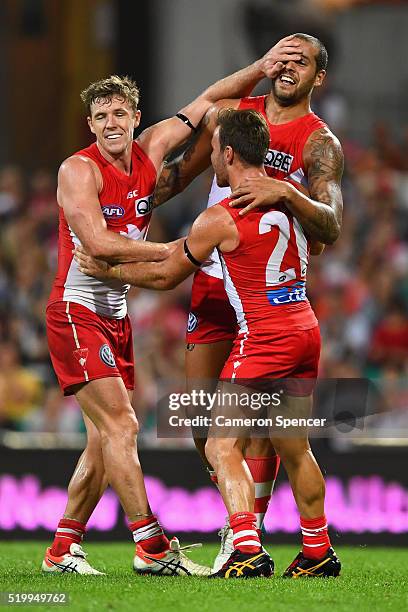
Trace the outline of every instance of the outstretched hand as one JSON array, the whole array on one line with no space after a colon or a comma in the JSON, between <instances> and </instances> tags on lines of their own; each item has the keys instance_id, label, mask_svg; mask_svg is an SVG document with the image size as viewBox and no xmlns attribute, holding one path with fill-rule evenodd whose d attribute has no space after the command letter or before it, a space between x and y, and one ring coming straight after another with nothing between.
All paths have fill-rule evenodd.
<instances>
[{"instance_id":1,"label":"outstretched hand","mask_svg":"<svg viewBox=\"0 0 408 612\"><path fill-rule=\"evenodd\" d=\"M298 61L301 59L300 44L299 40L292 35L282 39L261 58L260 63L261 68L267 78L273 79L277 77L284 67L284 62L293 61Z\"/></svg>"}]
</instances>

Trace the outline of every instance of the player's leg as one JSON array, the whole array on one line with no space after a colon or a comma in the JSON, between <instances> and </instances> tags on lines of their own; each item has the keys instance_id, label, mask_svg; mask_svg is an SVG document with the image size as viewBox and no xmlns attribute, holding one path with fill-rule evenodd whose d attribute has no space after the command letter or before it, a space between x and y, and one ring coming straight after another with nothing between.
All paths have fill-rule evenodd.
<instances>
[{"instance_id":1,"label":"player's leg","mask_svg":"<svg viewBox=\"0 0 408 612\"><path fill-rule=\"evenodd\" d=\"M199 390L202 389L209 393L214 393L218 382L219 376L226 360L231 352L232 344L232 339L227 339L214 342L200 343L196 343L189 342L186 347L185 358L186 386L187 392L191 393L195 389ZM205 449L206 438L198 436L193 429L194 442L197 449L213 480L216 482L215 474L212 467L209 463L206 456Z\"/></svg>"},{"instance_id":2,"label":"player's leg","mask_svg":"<svg viewBox=\"0 0 408 612\"><path fill-rule=\"evenodd\" d=\"M315 576L336 576L340 573L341 564L331 546L324 506L325 496L325 484L323 476L310 447L306 430L303 432L298 430L288 431L287 437L273 437L272 442L280 456L288 477L300 515L300 523L303 539L303 548L301 552L287 569L284 576L288 577ZM312 406L312 397L285 397L285 406L289 415L296 415L300 418L311 414Z\"/></svg>"},{"instance_id":3,"label":"player's leg","mask_svg":"<svg viewBox=\"0 0 408 612\"><path fill-rule=\"evenodd\" d=\"M280 459L275 450L270 440L266 438L257 438L253 437L246 440L244 450L244 457L252 476L255 486L255 493L254 510L258 528L262 530L264 520L272 494L274 487L280 464Z\"/></svg>"},{"instance_id":4,"label":"player's leg","mask_svg":"<svg viewBox=\"0 0 408 612\"><path fill-rule=\"evenodd\" d=\"M236 432L224 430L229 437L220 437L221 431L214 425L210 429L206 447L207 460L213 465L218 477L218 486L221 493L229 515L229 524L233 534L233 551L222 568L215 572L213 576L225 578L256 576L270 576L273 572L273 563L269 556L262 548L260 540L260 533L256 526L256 517L253 511L254 507L254 483L243 454L244 438ZM218 388L220 395L227 394L235 394L249 391L228 383L220 383ZM225 406L217 406L212 410L213 425L218 414L225 416ZM231 414L237 413L235 407L231 405L230 410Z\"/></svg>"},{"instance_id":5,"label":"player's leg","mask_svg":"<svg viewBox=\"0 0 408 612\"><path fill-rule=\"evenodd\" d=\"M64 514L58 525L52 545L47 553L49 561L70 553L70 549L73 544L80 545L85 534L87 523L107 486L107 480L104 469L100 437L98 430L89 418L84 414L84 419L87 432L87 445L78 462L68 487L68 499ZM91 570L83 564L81 569Z\"/></svg>"}]
</instances>

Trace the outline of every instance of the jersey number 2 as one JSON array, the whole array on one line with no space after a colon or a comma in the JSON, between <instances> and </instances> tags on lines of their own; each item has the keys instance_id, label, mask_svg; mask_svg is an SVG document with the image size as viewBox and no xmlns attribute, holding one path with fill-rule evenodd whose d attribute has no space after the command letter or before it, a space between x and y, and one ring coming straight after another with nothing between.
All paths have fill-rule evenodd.
<instances>
[{"instance_id":1,"label":"jersey number 2","mask_svg":"<svg viewBox=\"0 0 408 612\"><path fill-rule=\"evenodd\" d=\"M259 223L259 234L261 235L270 232L273 227L278 227L279 233L278 240L269 258L266 268L266 286L275 286L296 278L296 272L294 268L281 271L281 266L287 249L290 236L290 224L288 216L280 211L269 211L262 216ZM300 262L301 278L305 277L308 263L307 240L299 223L295 217L293 223L296 240L297 249Z\"/></svg>"}]
</instances>

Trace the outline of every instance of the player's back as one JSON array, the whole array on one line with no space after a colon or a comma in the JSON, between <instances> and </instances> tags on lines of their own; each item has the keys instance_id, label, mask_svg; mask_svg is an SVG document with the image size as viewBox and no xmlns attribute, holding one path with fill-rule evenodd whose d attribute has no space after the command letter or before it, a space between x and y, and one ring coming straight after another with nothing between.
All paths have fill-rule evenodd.
<instances>
[{"instance_id":1,"label":"player's back","mask_svg":"<svg viewBox=\"0 0 408 612\"><path fill-rule=\"evenodd\" d=\"M227 198L218 204L227 210L234 220L239 233L240 242L237 248L227 253L219 252L223 270L225 287L231 304L235 310L239 327L239 333L283 329L311 329L317 325L317 321L306 295L306 277L309 254L308 242L300 224L284 206L277 206L255 210L244 216L239 216L239 209L229 207L230 199Z\"/></svg>"},{"instance_id":2,"label":"player's back","mask_svg":"<svg viewBox=\"0 0 408 612\"><path fill-rule=\"evenodd\" d=\"M156 172L153 164L136 142L132 143L132 169L130 175L121 172L104 158L95 143L89 147L80 151L76 154L92 160L100 170L104 185L98 197L108 230L125 235L134 240L145 239L152 213L152 196L156 181ZM129 286L118 280L106 282L87 276L79 271L78 265L73 257L72 250L81 243L68 224L62 208L59 208L59 238L58 267L49 302L70 301L84 306L99 315L114 318L123 318L126 314L126 296Z\"/></svg>"}]
</instances>

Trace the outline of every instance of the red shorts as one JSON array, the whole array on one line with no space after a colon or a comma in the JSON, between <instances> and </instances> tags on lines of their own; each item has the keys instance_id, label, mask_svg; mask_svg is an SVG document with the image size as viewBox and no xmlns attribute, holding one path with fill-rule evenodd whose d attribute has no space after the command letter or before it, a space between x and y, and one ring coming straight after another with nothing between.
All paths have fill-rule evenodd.
<instances>
[{"instance_id":1,"label":"red shorts","mask_svg":"<svg viewBox=\"0 0 408 612\"><path fill-rule=\"evenodd\" d=\"M233 381L248 386L253 386L254 382L265 382L269 379L285 379L284 386L289 395L306 396L312 393L317 377L321 346L321 340L319 326L306 330L296 329L292 331L252 331L247 334L239 334L235 341L230 355L225 364L220 376L220 380Z\"/></svg>"},{"instance_id":2,"label":"red shorts","mask_svg":"<svg viewBox=\"0 0 408 612\"><path fill-rule=\"evenodd\" d=\"M238 331L235 311L230 304L224 286L223 280L209 275L199 270L195 274L192 288L191 303L186 335L186 342L194 344L204 344L234 339Z\"/></svg>"},{"instance_id":3,"label":"red shorts","mask_svg":"<svg viewBox=\"0 0 408 612\"><path fill-rule=\"evenodd\" d=\"M46 313L47 337L52 363L60 385L65 395L72 395L71 386L96 379L110 377L121 377L127 389L134 389L134 364L132 332L128 316L121 319L115 319L99 316L84 306L71 302L58 302L48 305Z\"/></svg>"}]
</instances>

